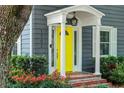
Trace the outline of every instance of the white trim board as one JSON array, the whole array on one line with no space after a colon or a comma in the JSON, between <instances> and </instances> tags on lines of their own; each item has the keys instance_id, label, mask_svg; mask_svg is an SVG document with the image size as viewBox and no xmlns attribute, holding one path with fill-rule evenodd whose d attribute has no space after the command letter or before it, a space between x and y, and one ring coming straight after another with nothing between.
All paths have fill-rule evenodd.
<instances>
[{"instance_id":1,"label":"white trim board","mask_svg":"<svg viewBox=\"0 0 124 93\"><path fill-rule=\"evenodd\" d=\"M32 46L32 13L31 11L30 17L29 21L30 19L30 56L31 58L33 53Z\"/></svg>"},{"instance_id":2,"label":"white trim board","mask_svg":"<svg viewBox=\"0 0 124 93\"><path fill-rule=\"evenodd\" d=\"M20 35L16 43L17 43L17 55L21 55L21 35Z\"/></svg>"}]
</instances>

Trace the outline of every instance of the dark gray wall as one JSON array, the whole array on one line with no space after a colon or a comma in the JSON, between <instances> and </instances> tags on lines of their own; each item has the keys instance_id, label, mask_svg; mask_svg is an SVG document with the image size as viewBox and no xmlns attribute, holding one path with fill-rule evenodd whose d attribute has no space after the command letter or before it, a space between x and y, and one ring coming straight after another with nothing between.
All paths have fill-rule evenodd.
<instances>
[{"instance_id":1,"label":"dark gray wall","mask_svg":"<svg viewBox=\"0 0 124 93\"><path fill-rule=\"evenodd\" d=\"M92 35L93 29L92 31L92 26L85 26L87 27L83 27L82 30L83 31L82 34L82 70L88 72L86 71L90 72L93 72L94 70L94 65L92 55Z\"/></svg>"}]
</instances>

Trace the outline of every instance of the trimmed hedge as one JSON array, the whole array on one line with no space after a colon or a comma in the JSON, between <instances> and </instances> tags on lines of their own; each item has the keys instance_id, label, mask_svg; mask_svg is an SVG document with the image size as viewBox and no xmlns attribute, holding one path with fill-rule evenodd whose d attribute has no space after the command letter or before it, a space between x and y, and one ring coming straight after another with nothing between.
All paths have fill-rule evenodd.
<instances>
[{"instance_id":1,"label":"trimmed hedge","mask_svg":"<svg viewBox=\"0 0 124 93\"><path fill-rule=\"evenodd\" d=\"M43 74L47 74L48 72L48 62L47 62L45 57L43 56L35 56L31 57L25 56L12 56L12 58L10 60L10 67L13 67L19 69L23 69L25 71L29 71L30 72L35 71L36 75Z\"/></svg>"}]
</instances>

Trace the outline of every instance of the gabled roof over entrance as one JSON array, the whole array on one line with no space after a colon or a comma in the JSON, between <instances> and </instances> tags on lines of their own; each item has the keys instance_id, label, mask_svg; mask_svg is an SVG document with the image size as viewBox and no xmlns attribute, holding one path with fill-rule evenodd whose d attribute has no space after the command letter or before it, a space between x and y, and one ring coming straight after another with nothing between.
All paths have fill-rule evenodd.
<instances>
[{"instance_id":1,"label":"gabled roof over entrance","mask_svg":"<svg viewBox=\"0 0 124 93\"><path fill-rule=\"evenodd\" d=\"M55 11L45 14L45 16L46 16L48 20L47 19L48 22L46 23L50 24L57 23L61 23L62 19L60 16L69 14L70 13L76 11L85 12L93 15L97 17L98 18L103 18L101 17L106 15L100 11L96 9L91 6L87 5L75 5L77 6L73 6L65 8Z\"/></svg>"},{"instance_id":2,"label":"gabled roof over entrance","mask_svg":"<svg viewBox=\"0 0 124 93\"><path fill-rule=\"evenodd\" d=\"M91 6L87 5L75 5L77 6L73 6L65 8L55 11L45 14L45 16L48 16L61 13L67 13L75 11L83 11L91 13L97 16L105 16L105 14L100 11L96 9Z\"/></svg>"}]
</instances>

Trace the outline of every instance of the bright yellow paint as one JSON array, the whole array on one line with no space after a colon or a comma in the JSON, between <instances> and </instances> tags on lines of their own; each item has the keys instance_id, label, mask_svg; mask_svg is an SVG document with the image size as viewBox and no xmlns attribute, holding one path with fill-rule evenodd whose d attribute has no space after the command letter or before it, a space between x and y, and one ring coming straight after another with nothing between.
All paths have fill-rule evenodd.
<instances>
[{"instance_id":1,"label":"bright yellow paint","mask_svg":"<svg viewBox=\"0 0 124 93\"><path fill-rule=\"evenodd\" d=\"M71 26L66 26L66 32L65 39L66 37L65 41L66 39L65 44L66 42L65 46L66 44L65 48L66 54L65 56L66 60L66 64L65 62L66 67L64 68L66 68L66 72L69 72L73 70L73 27ZM56 38L57 46L56 44L57 48L57 68L59 72L60 70L60 56L61 58L60 54L60 50L61 46L60 48L61 37L61 33L60 35L61 30L61 26L57 26L56 31Z\"/></svg>"}]
</instances>

